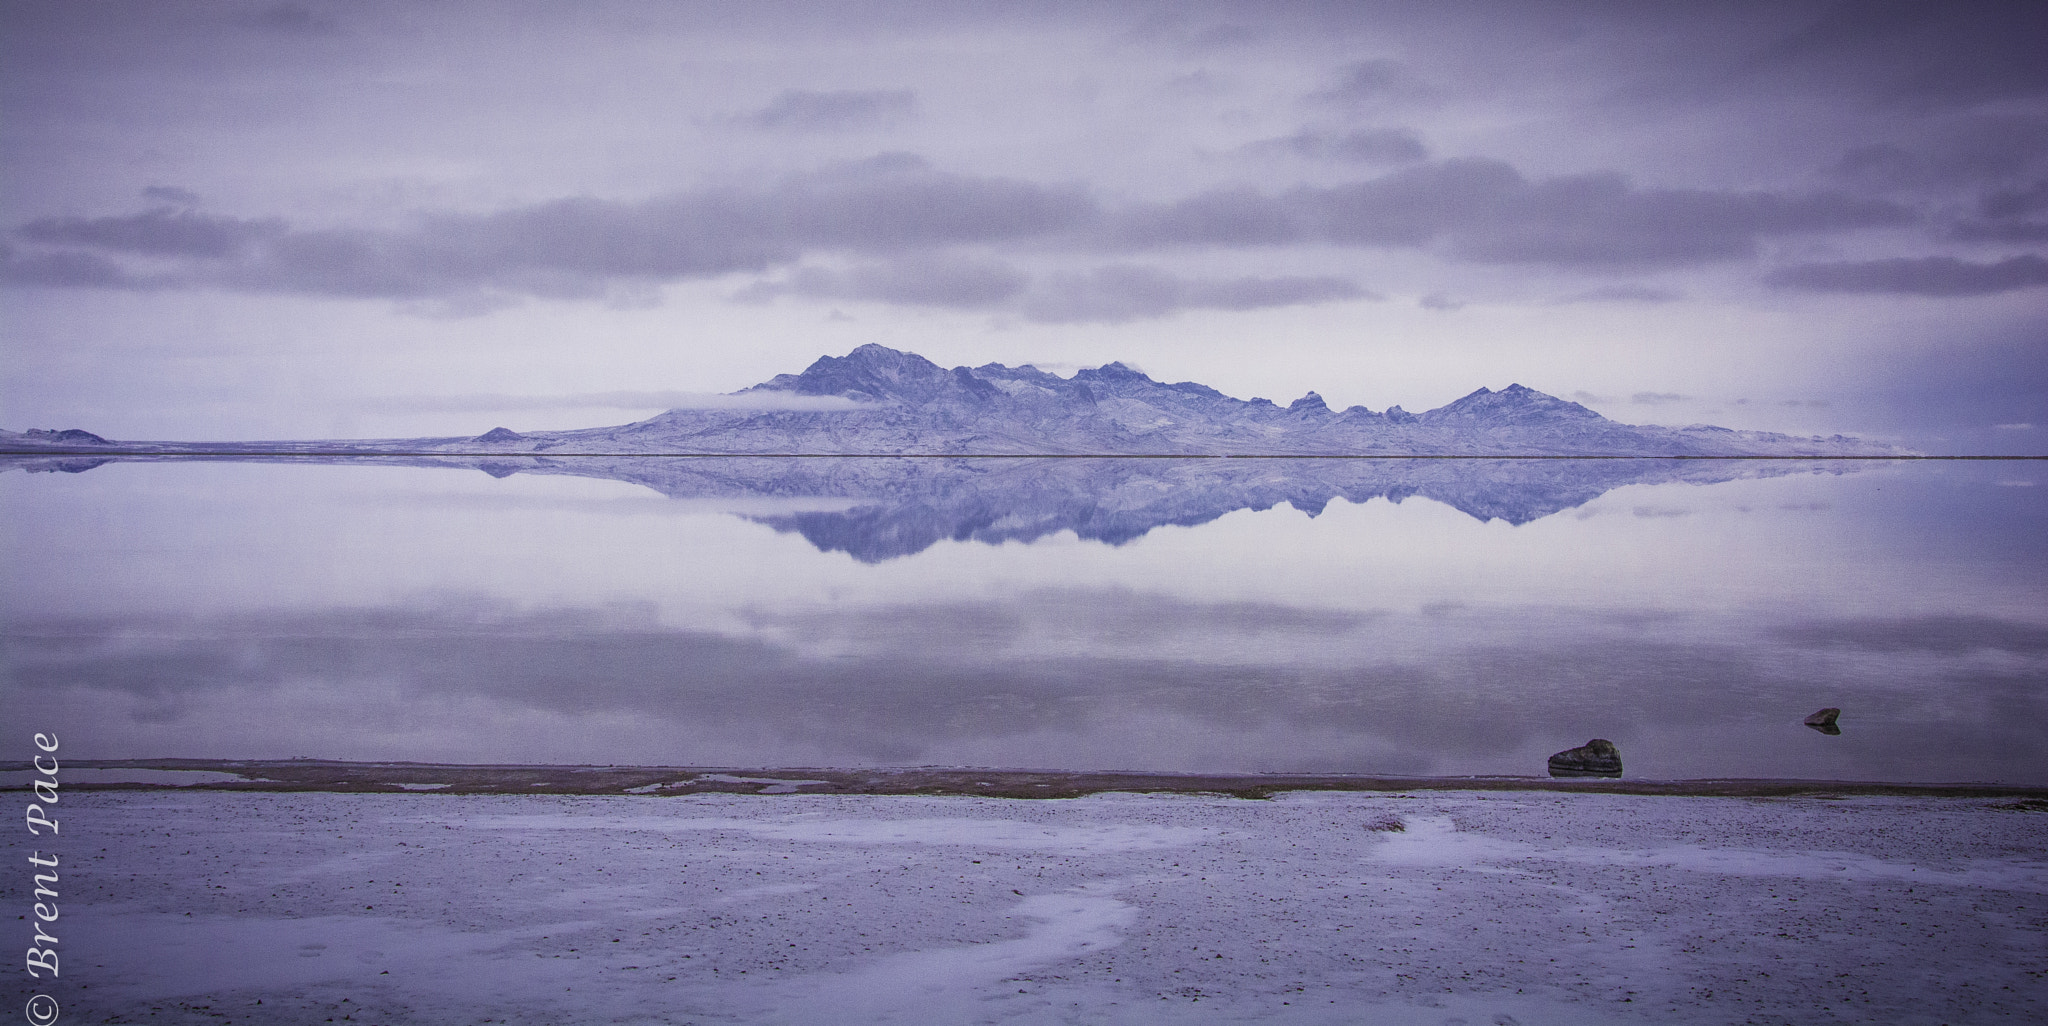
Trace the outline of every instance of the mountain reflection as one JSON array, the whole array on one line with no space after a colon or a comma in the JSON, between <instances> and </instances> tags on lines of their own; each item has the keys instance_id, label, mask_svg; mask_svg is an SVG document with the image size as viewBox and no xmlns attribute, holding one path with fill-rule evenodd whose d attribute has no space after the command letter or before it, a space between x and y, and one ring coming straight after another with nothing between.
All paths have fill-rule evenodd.
<instances>
[{"instance_id":1,"label":"mountain reflection","mask_svg":"<svg viewBox=\"0 0 2048 1026\"><path fill-rule=\"evenodd\" d=\"M0 708L43 731L90 738L95 755L748 766L944 765L1211 772L1542 773L1548 755L1600 736L1620 745L1631 777L2044 781L2048 772L2048 624L2040 571L2048 512L2033 464L1679 460L270 456L242 460L153 454L156 466L83 468L66 457L1 463L0 487L11 588L0 599ZM1842 734L1824 737L1801 723L1818 708L1841 708ZM1287 504L1309 515L1235 516ZM1429 509L1386 507L1414 495Z\"/></svg>"},{"instance_id":2,"label":"mountain reflection","mask_svg":"<svg viewBox=\"0 0 2048 1026\"><path fill-rule=\"evenodd\" d=\"M12 457L0 469L79 473L116 461L244 461L270 463L339 463L479 470L498 478L521 474L578 476L636 483L671 498L699 500L822 499L844 504L840 509L746 516L778 531L797 533L819 549L874 563L916 554L942 541L1032 542L1067 530L1084 539L1120 546L1162 526L1198 526L1239 510L1266 510L1283 503L1314 517L1336 498L1355 504L1382 497L1396 503L1417 496L1445 504L1479 520L1524 524L1579 506L1624 485L1682 482L1701 484L1802 473L1849 473L1865 461L1673 459L1228 458L501 456L144 456L100 458Z\"/></svg>"}]
</instances>

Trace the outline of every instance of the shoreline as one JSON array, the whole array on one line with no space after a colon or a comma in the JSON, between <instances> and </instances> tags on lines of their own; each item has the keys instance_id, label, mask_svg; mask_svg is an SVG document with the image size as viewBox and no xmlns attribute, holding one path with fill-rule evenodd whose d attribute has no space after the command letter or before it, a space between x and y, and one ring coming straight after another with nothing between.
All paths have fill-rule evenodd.
<instances>
[{"instance_id":1,"label":"shoreline","mask_svg":"<svg viewBox=\"0 0 2048 1026\"><path fill-rule=\"evenodd\" d=\"M420 763L306 760L144 759L67 760L63 787L78 790L207 790L249 792L412 793L491 795L626 795L749 794L970 796L996 798L1069 798L1108 793L1209 794L1261 800L1283 792L1408 792L1431 791L1538 792L1757 798L1869 796L2048 799L2048 786L1983 782L1896 782L1744 778L1653 780L1519 776L1412 776L1292 773L1181 773L1134 771L1004 769L936 766L863 768ZM0 774L23 774L22 781L0 780L0 790L26 790L30 763L0 763ZM78 770L100 775L134 775L133 780L77 779ZM181 773L208 775L179 782Z\"/></svg>"}]
</instances>

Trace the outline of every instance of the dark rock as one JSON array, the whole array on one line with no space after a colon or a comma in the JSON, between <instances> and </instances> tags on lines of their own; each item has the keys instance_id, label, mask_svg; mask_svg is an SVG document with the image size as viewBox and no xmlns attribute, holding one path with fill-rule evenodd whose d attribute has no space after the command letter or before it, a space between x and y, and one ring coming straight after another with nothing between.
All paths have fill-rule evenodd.
<instances>
[{"instance_id":1,"label":"dark rock","mask_svg":"<svg viewBox=\"0 0 2048 1026\"><path fill-rule=\"evenodd\" d=\"M478 437L477 441L485 443L497 443L512 442L524 440L525 436L501 426L494 428L488 432Z\"/></svg>"},{"instance_id":2,"label":"dark rock","mask_svg":"<svg viewBox=\"0 0 2048 1026\"><path fill-rule=\"evenodd\" d=\"M93 433L80 429L51 430L47 429L29 429L25 434L41 441L68 444L112 445L110 441Z\"/></svg>"},{"instance_id":3,"label":"dark rock","mask_svg":"<svg viewBox=\"0 0 2048 1026\"><path fill-rule=\"evenodd\" d=\"M1841 730L1837 723L1841 710L1833 707L1820 709L1803 720L1804 725L1824 734L1832 736L1839 735Z\"/></svg>"},{"instance_id":4,"label":"dark rock","mask_svg":"<svg viewBox=\"0 0 2048 1026\"><path fill-rule=\"evenodd\" d=\"M1619 778L1622 774L1622 764L1618 749L1613 743L1605 739L1594 738L1583 746L1556 753L1548 758L1549 775L1556 777L1569 777L1590 776Z\"/></svg>"}]
</instances>

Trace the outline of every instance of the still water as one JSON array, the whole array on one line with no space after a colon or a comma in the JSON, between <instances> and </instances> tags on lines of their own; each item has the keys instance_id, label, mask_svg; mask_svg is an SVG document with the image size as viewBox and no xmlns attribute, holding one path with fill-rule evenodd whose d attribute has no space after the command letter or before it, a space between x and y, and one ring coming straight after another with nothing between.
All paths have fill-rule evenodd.
<instances>
[{"instance_id":1,"label":"still water","mask_svg":"<svg viewBox=\"0 0 2048 1026\"><path fill-rule=\"evenodd\" d=\"M1619 744L1630 778L1754 777L2048 783L2048 463L1592 460L655 459L70 462L22 458L0 465L0 673L8 723L58 734L73 758L196 757L758 766L960 765L1029 768L1541 775L1547 754L1600 736ZM1824 705L1842 708L1840 736L1824 736L1799 721Z\"/></svg>"}]
</instances>

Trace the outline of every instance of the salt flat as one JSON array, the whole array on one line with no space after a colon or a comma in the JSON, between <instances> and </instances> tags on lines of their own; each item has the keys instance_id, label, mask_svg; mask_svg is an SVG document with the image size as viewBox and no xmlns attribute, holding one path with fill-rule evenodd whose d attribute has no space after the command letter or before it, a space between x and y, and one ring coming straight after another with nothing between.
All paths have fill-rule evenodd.
<instances>
[{"instance_id":1,"label":"salt flat","mask_svg":"<svg viewBox=\"0 0 2048 1026\"><path fill-rule=\"evenodd\" d=\"M1755 798L1524 792L1290 793L1265 801L1195 795L1106 794L1070 800L848 795L514 796L149 791L68 793L61 846L64 1022L433 1023L1157 1023L2048 1022L2048 818L2034 801L1911 797Z\"/></svg>"}]
</instances>

